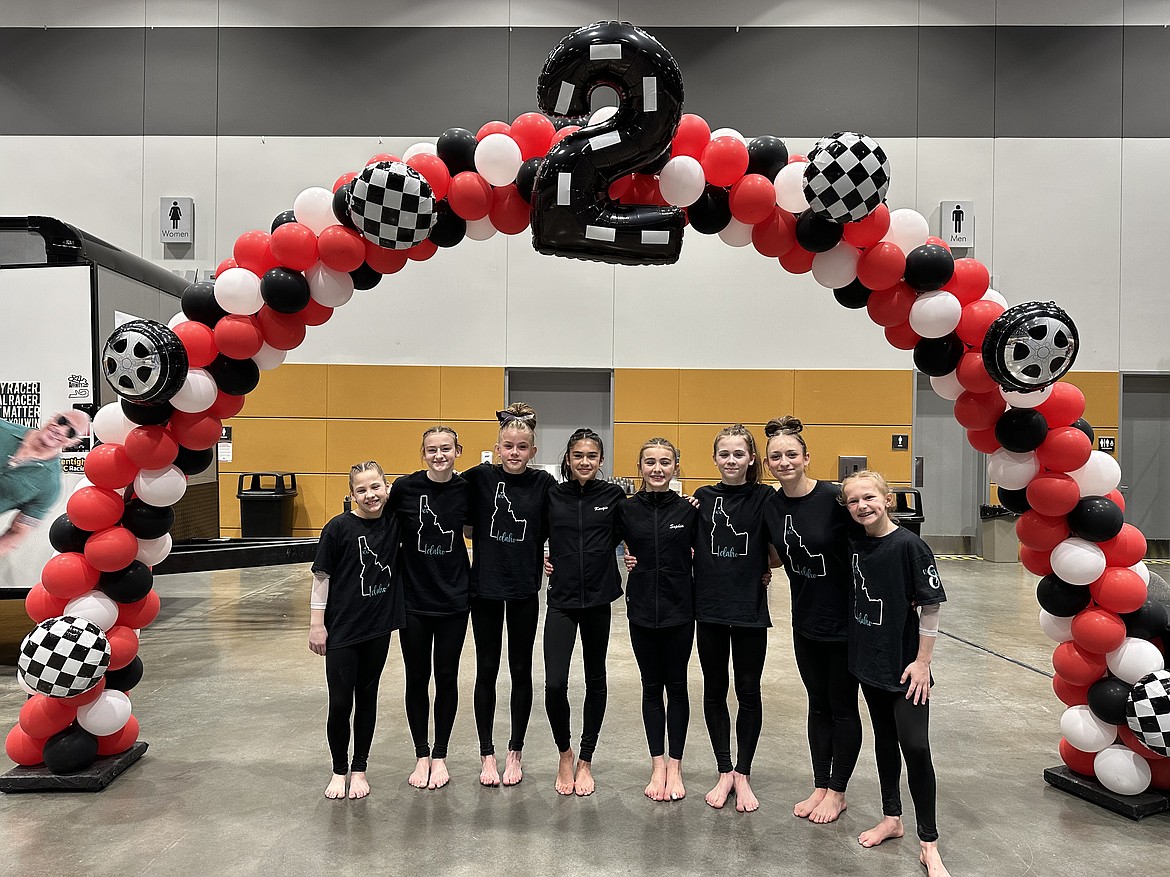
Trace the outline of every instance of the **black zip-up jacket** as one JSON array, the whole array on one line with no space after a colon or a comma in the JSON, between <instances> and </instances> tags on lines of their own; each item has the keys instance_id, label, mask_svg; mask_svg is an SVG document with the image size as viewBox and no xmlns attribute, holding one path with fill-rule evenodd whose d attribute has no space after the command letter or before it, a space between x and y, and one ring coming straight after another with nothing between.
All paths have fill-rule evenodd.
<instances>
[{"instance_id":1,"label":"black zip-up jacket","mask_svg":"<svg viewBox=\"0 0 1170 877\"><path fill-rule=\"evenodd\" d=\"M546 519L549 530L549 559L555 569L549 581L548 606L561 609L587 608L613 602L622 594L615 549L619 541L617 534L618 506L624 502L624 491L615 484L593 479L582 485L574 479L554 486L549 493Z\"/></svg>"},{"instance_id":2,"label":"black zip-up jacket","mask_svg":"<svg viewBox=\"0 0 1170 877\"><path fill-rule=\"evenodd\" d=\"M629 574L626 587L627 617L631 623L653 628L674 626L694 620L694 581L692 569L692 546L698 519L698 511L674 491L654 492L642 490L621 505L619 512L619 534L638 563Z\"/></svg>"}]
</instances>

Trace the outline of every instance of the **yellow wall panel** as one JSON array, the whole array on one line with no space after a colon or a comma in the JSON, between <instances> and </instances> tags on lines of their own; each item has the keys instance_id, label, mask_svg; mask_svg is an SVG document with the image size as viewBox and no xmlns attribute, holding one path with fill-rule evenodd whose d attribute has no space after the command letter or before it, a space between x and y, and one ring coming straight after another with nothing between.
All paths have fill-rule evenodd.
<instances>
[{"instance_id":1,"label":"yellow wall panel","mask_svg":"<svg viewBox=\"0 0 1170 877\"><path fill-rule=\"evenodd\" d=\"M322 474L302 475L297 477L298 494L294 503L293 529L319 531L332 516L327 508L326 487L326 476Z\"/></svg>"},{"instance_id":2,"label":"yellow wall panel","mask_svg":"<svg viewBox=\"0 0 1170 877\"><path fill-rule=\"evenodd\" d=\"M327 436L326 463L319 471L335 474L347 474L352 464L372 459L380 463L387 474L394 472L412 472L422 467L420 452L422 431L434 421L382 420L350 420L335 419L327 421Z\"/></svg>"},{"instance_id":3,"label":"yellow wall panel","mask_svg":"<svg viewBox=\"0 0 1170 877\"><path fill-rule=\"evenodd\" d=\"M810 451L809 475L819 480L836 480L838 472L838 456L866 456L868 468L878 471L891 483L908 483L912 476L912 450L891 450L891 434L896 431L909 432L909 426L830 426L814 425L806 428L803 434Z\"/></svg>"},{"instance_id":4,"label":"yellow wall panel","mask_svg":"<svg viewBox=\"0 0 1170 877\"><path fill-rule=\"evenodd\" d=\"M680 370L679 391L679 418L681 422L723 424L757 422L763 423L790 410L793 400L793 370Z\"/></svg>"},{"instance_id":5,"label":"yellow wall panel","mask_svg":"<svg viewBox=\"0 0 1170 877\"><path fill-rule=\"evenodd\" d=\"M331 418L387 418L438 421L440 409L440 368L435 366L328 365L328 393L327 416Z\"/></svg>"},{"instance_id":6,"label":"yellow wall panel","mask_svg":"<svg viewBox=\"0 0 1170 877\"><path fill-rule=\"evenodd\" d=\"M713 446L717 433L727 424L709 423L684 423L679 425L679 446L682 457L683 473L685 478L709 478L719 481L719 474L713 461ZM765 443L762 423L745 423L744 426L751 432L757 443L757 450L760 455L765 454Z\"/></svg>"},{"instance_id":7,"label":"yellow wall panel","mask_svg":"<svg viewBox=\"0 0 1170 877\"><path fill-rule=\"evenodd\" d=\"M679 420L679 405L680 371L676 369L616 369L614 373L614 418L616 422L675 422Z\"/></svg>"},{"instance_id":8,"label":"yellow wall panel","mask_svg":"<svg viewBox=\"0 0 1170 877\"><path fill-rule=\"evenodd\" d=\"M285 417L322 418L326 416L326 386L327 366L323 364L285 364L273 370L261 372L260 382L255 390L248 394L241 417Z\"/></svg>"},{"instance_id":9,"label":"yellow wall panel","mask_svg":"<svg viewBox=\"0 0 1170 877\"><path fill-rule=\"evenodd\" d=\"M495 411L504 406L504 369L496 367L454 367L442 366L440 370L440 419L444 421L451 420L489 420L495 422Z\"/></svg>"},{"instance_id":10,"label":"yellow wall panel","mask_svg":"<svg viewBox=\"0 0 1170 877\"><path fill-rule=\"evenodd\" d=\"M463 450L462 456L457 460L456 467L457 471L464 471L479 464L481 451L492 451L494 460L494 449L499 433L499 423L493 418L490 422L476 421L452 421L447 424L457 431ZM422 468L421 462L417 468Z\"/></svg>"},{"instance_id":11,"label":"yellow wall panel","mask_svg":"<svg viewBox=\"0 0 1170 877\"><path fill-rule=\"evenodd\" d=\"M220 472L277 471L289 471L297 473L319 473L325 471L326 420L258 418L236 417L228 421L233 428L233 461L220 463Z\"/></svg>"},{"instance_id":12,"label":"yellow wall panel","mask_svg":"<svg viewBox=\"0 0 1170 877\"><path fill-rule=\"evenodd\" d=\"M806 423L863 425L877 422L908 425L912 419L914 386L912 370L796 370L794 377L794 394L793 411L778 412L778 416L789 412Z\"/></svg>"},{"instance_id":13,"label":"yellow wall panel","mask_svg":"<svg viewBox=\"0 0 1170 877\"><path fill-rule=\"evenodd\" d=\"M237 497L238 475L221 473L219 477L219 513L221 534L226 529L234 529L238 531L241 524L240 505Z\"/></svg>"},{"instance_id":14,"label":"yellow wall panel","mask_svg":"<svg viewBox=\"0 0 1170 877\"><path fill-rule=\"evenodd\" d=\"M1119 412L1120 378L1118 372L1071 372L1062 379L1082 389L1086 400L1086 410L1084 416L1094 428L1117 428L1119 424Z\"/></svg>"},{"instance_id":15,"label":"yellow wall panel","mask_svg":"<svg viewBox=\"0 0 1170 877\"><path fill-rule=\"evenodd\" d=\"M610 456L605 467L607 471L621 477L638 478L638 468L637 464L640 447L648 439L654 437L664 437L677 446L679 445L679 425L675 423L617 423L614 427L613 447L609 450Z\"/></svg>"}]
</instances>

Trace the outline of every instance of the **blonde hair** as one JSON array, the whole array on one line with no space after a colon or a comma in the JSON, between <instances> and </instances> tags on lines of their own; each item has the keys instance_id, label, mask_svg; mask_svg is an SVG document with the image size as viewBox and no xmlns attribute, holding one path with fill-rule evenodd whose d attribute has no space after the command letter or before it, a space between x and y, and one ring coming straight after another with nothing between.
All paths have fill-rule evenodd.
<instances>
[{"instance_id":1,"label":"blonde hair","mask_svg":"<svg viewBox=\"0 0 1170 877\"><path fill-rule=\"evenodd\" d=\"M503 433L505 429L527 432L534 443L537 423L537 413L529 404L522 402L515 402L496 412L496 416L499 423L499 434Z\"/></svg>"},{"instance_id":2,"label":"blonde hair","mask_svg":"<svg viewBox=\"0 0 1170 877\"><path fill-rule=\"evenodd\" d=\"M383 469L377 461L372 460L368 460L351 466L349 474L349 488L352 494L354 487L354 477L364 472L372 470L376 470L380 476L384 479L385 477Z\"/></svg>"},{"instance_id":3,"label":"blonde hair","mask_svg":"<svg viewBox=\"0 0 1170 877\"><path fill-rule=\"evenodd\" d=\"M637 465L640 473L643 454L648 448L655 447L664 447L668 449L672 452L676 468L675 478L678 477L678 467L680 460L680 452L668 439L661 437L653 437L644 442L638 452ZM645 488L645 477L642 480L642 487Z\"/></svg>"},{"instance_id":4,"label":"blonde hair","mask_svg":"<svg viewBox=\"0 0 1170 877\"><path fill-rule=\"evenodd\" d=\"M892 493L884 476L873 470L863 469L851 473L842 480L839 496L839 501L845 505L845 489L851 483L862 480L870 480L885 497L887 508L892 505Z\"/></svg>"},{"instance_id":5,"label":"blonde hair","mask_svg":"<svg viewBox=\"0 0 1170 877\"><path fill-rule=\"evenodd\" d=\"M713 445L713 455L717 454L720 441L726 438L743 438L753 459L746 472L746 483L753 484L757 483L761 480L762 472L762 464L758 453L754 436L745 426L737 423L721 429L715 438Z\"/></svg>"}]
</instances>

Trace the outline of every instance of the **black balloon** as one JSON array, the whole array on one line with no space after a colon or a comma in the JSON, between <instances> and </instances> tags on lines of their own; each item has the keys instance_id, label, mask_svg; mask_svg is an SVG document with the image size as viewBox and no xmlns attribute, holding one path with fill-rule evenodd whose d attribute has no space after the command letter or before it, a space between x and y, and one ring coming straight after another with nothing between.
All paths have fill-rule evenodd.
<instances>
[{"instance_id":1,"label":"black balloon","mask_svg":"<svg viewBox=\"0 0 1170 877\"><path fill-rule=\"evenodd\" d=\"M107 670L104 676L107 690L115 690L125 692L134 688L141 680L144 670L143 663L138 655L130 663L119 670Z\"/></svg>"},{"instance_id":2,"label":"black balloon","mask_svg":"<svg viewBox=\"0 0 1170 877\"><path fill-rule=\"evenodd\" d=\"M763 175L771 181L788 162L789 155L786 145L781 138L770 135L761 135L750 140L747 146L749 161L746 173Z\"/></svg>"},{"instance_id":3,"label":"black balloon","mask_svg":"<svg viewBox=\"0 0 1170 877\"><path fill-rule=\"evenodd\" d=\"M1005 508L1018 514L1022 514L1032 509L1026 495L1026 488L1014 489L1008 489L1000 486L997 491L1000 504Z\"/></svg>"},{"instance_id":4,"label":"black balloon","mask_svg":"<svg viewBox=\"0 0 1170 877\"><path fill-rule=\"evenodd\" d=\"M349 272L355 288L359 290L368 290L374 288L382 280L382 275L377 271L368 265L368 263L363 262L363 264L353 271Z\"/></svg>"},{"instance_id":5,"label":"black balloon","mask_svg":"<svg viewBox=\"0 0 1170 877\"><path fill-rule=\"evenodd\" d=\"M90 767L97 758L98 738L75 724L52 736L46 741L43 754L45 765L53 774L66 774L77 773Z\"/></svg>"},{"instance_id":6,"label":"black balloon","mask_svg":"<svg viewBox=\"0 0 1170 877\"><path fill-rule=\"evenodd\" d=\"M1165 636L1170 625L1170 606L1151 595L1139 609L1131 613L1120 615L1125 623L1127 636L1151 640L1157 637Z\"/></svg>"},{"instance_id":7,"label":"black balloon","mask_svg":"<svg viewBox=\"0 0 1170 877\"><path fill-rule=\"evenodd\" d=\"M332 212L339 223L346 227L356 230L356 226L353 221L350 212L350 207L355 180L351 180L346 184L339 187L333 195L332 204Z\"/></svg>"},{"instance_id":8,"label":"black balloon","mask_svg":"<svg viewBox=\"0 0 1170 877\"><path fill-rule=\"evenodd\" d=\"M1105 677L1090 685L1088 692L1088 705L1095 716L1102 721L1111 725L1126 725L1126 706L1132 686L1114 677Z\"/></svg>"},{"instance_id":9,"label":"black balloon","mask_svg":"<svg viewBox=\"0 0 1170 877\"><path fill-rule=\"evenodd\" d=\"M478 142L474 134L465 128L454 127L446 130L439 137L436 144L436 151L438 156L444 163L452 176L465 171L475 171L474 155Z\"/></svg>"},{"instance_id":10,"label":"black balloon","mask_svg":"<svg viewBox=\"0 0 1170 877\"><path fill-rule=\"evenodd\" d=\"M906 256L905 283L918 292L935 291L942 288L951 278L954 272L954 259L950 252L944 247L937 244L924 244L913 249Z\"/></svg>"},{"instance_id":11,"label":"black balloon","mask_svg":"<svg viewBox=\"0 0 1170 877\"><path fill-rule=\"evenodd\" d=\"M188 319L200 322L213 328L221 318L227 315L226 311L221 308L214 296L214 281L202 281L188 286L183 293L181 299L181 309Z\"/></svg>"},{"instance_id":12,"label":"black balloon","mask_svg":"<svg viewBox=\"0 0 1170 877\"><path fill-rule=\"evenodd\" d=\"M435 205L434 212L437 218L431 228L429 239L437 246L441 248L451 248L461 243L466 234L467 222L456 214L445 200Z\"/></svg>"},{"instance_id":13,"label":"black balloon","mask_svg":"<svg viewBox=\"0 0 1170 877\"><path fill-rule=\"evenodd\" d=\"M281 225L298 221L293 210L286 210L276 216L273 220L269 231L275 231Z\"/></svg>"},{"instance_id":14,"label":"black balloon","mask_svg":"<svg viewBox=\"0 0 1170 877\"><path fill-rule=\"evenodd\" d=\"M1071 425L1075 428L1083 432L1089 439L1091 445L1095 445L1096 440L1094 431L1092 425L1083 417L1077 420Z\"/></svg>"},{"instance_id":15,"label":"black balloon","mask_svg":"<svg viewBox=\"0 0 1170 877\"><path fill-rule=\"evenodd\" d=\"M837 302L848 309L860 309L866 307L871 290L863 285L860 281L855 279L849 285L834 290L834 296Z\"/></svg>"},{"instance_id":16,"label":"black balloon","mask_svg":"<svg viewBox=\"0 0 1170 877\"><path fill-rule=\"evenodd\" d=\"M1081 498L1067 516L1067 523L1073 534L1083 539L1093 542L1103 542L1118 536L1124 523L1124 515L1119 506L1110 499L1099 496L1087 496Z\"/></svg>"},{"instance_id":17,"label":"black balloon","mask_svg":"<svg viewBox=\"0 0 1170 877\"><path fill-rule=\"evenodd\" d=\"M913 356L914 364L919 371L930 376L944 376L955 370L966 349L962 341L952 333L940 338L924 338L915 345Z\"/></svg>"},{"instance_id":18,"label":"black balloon","mask_svg":"<svg viewBox=\"0 0 1170 877\"><path fill-rule=\"evenodd\" d=\"M534 157L523 162L517 173L515 184L519 195L527 203L531 203L533 187L541 159Z\"/></svg>"},{"instance_id":19,"label":"black balloon","mask_svg":"<svg viewBox=\"0 0 1170 877\"><path fill-rule=\"evenodd\" d=\"M101 573L99 580L99 589L116 602L125 604L137 602L145 597L153 587L153 575L148 567L140 561L136 560L120 571Z\"/></svg>"},{"instance_id":20,"label":"black balloon","mask_svg":"<svg viewBox=\"0 0 1170 877\"><path fill-rule=\"evenodd\" d=\"M718 187L707 185L699 199L687 208L687 214L690 225L695 231L705 234L716 234L726 228L731 219L728 190Z\"/></svg>"},{"instance_id":21,"label":"black balloon","mask_svg":"<svg viewBox=\"0 0 1170 877\"><path fill-rule=\"evenodd\" d=\"M816 253L826 252L834 247L842 240L844 228L842 224L831 221L820 216L808 208L797 218L795 232L797 243L805 250Z\"/></svg>"},{"instance_id":22,"label":"black balloon","mask_svg":"<svg viewBox=\"0 0 1170 877\"><path fill-rule=\"evenodd\" d=\"M1072 585L1064 581L1054 574L1049 574L1040 579L1037 586L1037 601L1044 610L1055 616L1064 617L1071 617L1087 607L1092 599L1088 587Z\"/></svg>"},{"instance_id":23,"label":"black balloon","mask_svg":"<svg viewBox=\"0 0 1170 877\"><path fill-rule=\"evenodd\" d=\"M189 477L203 472L214 462L216 453L215 448L210 448L203 450L193 450L180 446L179 451L173 464Z\"/></svg>"},{"instance_id":24,"label":"black balloon","mask_svg":"<svg viewBox=\"0 0 1170 877\"><path fill-rule=\"evenodd\" d=\"M1008 408L1000 417L995 426L995 437L1004 449L1017 453L1024 453L1032 451L1039 447L1048 435L1048 425L1043 415L1034 409Z\"/></svg>"},{"instance_id":25,"label":"black balloon","mask_svg":"<svg viewBox=\"0 0 1170 877\"><path fill-rule=\"evenodd\" d=\"M242 396L252 391L258 385L260 377L259 367L253 359L233 359L220 354L207 368L220 390L229 395Z\"/></svg>"},{"instance_id":26,"label":"black balloon","mask_svg":"<svg viewBox=\"0 0 1170 877\"><path fill-rule=\"evenodd\" d=\"M174 411L172 406L169 402L147 405L140 405L120 398L121 407L124 415L135 424L146 426L167 423Z\"/></svg>"},{"instance_id":27,"label":"black balloon","mask_svg":"<svg viewBox=\"0 0 1170 877\"><path fill-rule=\"evenodd\" d=\"M260 280L260 292L265 302L272 310L286 314L294 314L300 312L310 302L310 287L304 275L297 271L284 267L275 267L268 270Z\"/></svg>"},{"instance_id":28,"label":"black balloon","mask_svg":"<svg viewBox=\"0 0 1170 877\"><path fill-rule=\"evenodd\" d=\"M135 497L126 503L121 523L140 539L156 539L170 531L174 524L175 514L171 507L159 507L150 505Z\"/></svg>"},{"instance_id":29,"label":"black balloon","mask_svg":"<svg viewBox=\"0 0 1170 877\"><path fill-rule=\"evenodd\" d=\"M62 553L73 552L82 552L86 541L92 533L81 529L71 522L67 514L63 514L54 520L50 527L48 535L51 546L57 551Z\"/></svg>"}]
</instances>

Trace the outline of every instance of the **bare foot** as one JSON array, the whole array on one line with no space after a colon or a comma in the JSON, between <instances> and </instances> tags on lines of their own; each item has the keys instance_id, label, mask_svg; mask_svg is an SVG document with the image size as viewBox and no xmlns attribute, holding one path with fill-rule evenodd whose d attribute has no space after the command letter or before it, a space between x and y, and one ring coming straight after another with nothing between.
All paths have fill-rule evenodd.
<instances>
[{"instance_id":1,"label":"bare foot","mask_svg":"<svg viewBox=\"0 0 1170 877\"><path fill-rule=\"evenodd\" d=\"M506 759L505 768L502 779L503 786L514 786L519 784L523 780L522 757L522 753L518 751L509 750Z\"/></svg>"},{"instance_id":2,"label":"bare foot","mask_svg":"<svg viewBox=\"0 0 1170 877\"><path fill-rule=\"evenodd\" d=\"M444 787L450 780L450 776L445 763L445 759L434 758L431 763L430 775L427 787L430 790L436 790Z\"/></svg>"},{"instance_id":3,"label":"bare foot","mask_svg":"<svg viewBox=\"0 0 1170 877\"><path fill-rule=\"evenodd\" d=\"M861 833L858 838L858 843L862 846L868 848L875 847L888 839L904 837L904 828L900 816L886 816L873 828Z\"/></svg>"},{"instance_id":4,"label":"bare foot","mask_svg":"<svg viewBox=\"0 0 1170 877\"><path fill-rule=\"evenodd\" d=\"M797 803L793 809L794 816L801 818L807 818L813 812L823 799L826 793L827 789L818 787L814 789L814 792L806 799Z\"/></svg>"},{"instance_id":5,"label":"bare foot","mask_svg":"<svg viewBox=\"0 0 1170 877\"><path fill-rule=\"evenodd\" d=\"M668 762L667 766L666 785L666 800L675 801L685 799L686 792L682 777L681 766L681 760L672 758Z\"/></svg>"},{"instance_id":6,"label":"bare foot","mask_svg":"<svg viewBox=\"0 0 1170 877\"><path fill-rule=\"evenodd\" d=\"M847 808L844 794L828 789L821 802L808 817L811 822L818 824L826 824L836 821Z\"/></svg>"},{"instance_id":7,"label":"bare foot","mask_svg":"<svg viewBox=\"0 0 1170 877\"><path fill-rule=\"evenodd\" d=\"M370 786L367 780L365 773L355 771L350 774L350 788L348 797L351 799L358 799L366 797L370 792Z\"/></svg>"},{"instance_id":8,"label":"bare foot","mask_svg":"<svg viewBox=\"0 0 1170 877\"><path fill-rule=\"evenodd\" d=\"M719 773L719 779L715 786L706 794L705 800L708 805L716 809L722 809L733 788L733 772Z\"/></svg>"},{"instance_id":9,"label":"bare foot","mask_svg":"<svg viewBox=\"0 0 1170 877\"><path fill-rule=\"evenodd\" d=\"M644 791L645 796L655 801L661 801L666 800L666 771L664 757L655 755L652 759L652 775L649 782Z\"/></svg>"},{"instance_id":10,"label":"bare foot","mask_svg":"<svg viewBox=\"0 0 1170 877\"><path fill-rule=\"evenodd\" d=\"M418 758L415 769L408 778L408 782L411 786L421 789L426 788L429 780L431 763L428 757Z\"/></svg>"},{"instance_id":11,"label":"bare foot","mask_svg":"<svg viewBox=\"0 0 1170 877\"><path fill-rule=\"evenodd\" d=\"M555 782L555 789L559 795L572 795L574 791L574 754L571 748L560 753L557 775Z\"/></svg>"},{"instance_id":12,"label":"bare foot","mask_svg":"<svg viewBox=\"0 0 1170 877\"><path fill-rule=\"evenodd\" d=\"M583 797L588 796L593 794L595 790L595 781L591 771L591 762L582 760L577 763L576 773L574 780L574 793L578 796Z\"/></svg>"},{"instance_id":13,"label":"bare foot","mask_svg":"<svg viewBox=\"0 0 1170 877\"><path fill-rule=\"evenodd\" d=\"M481 773L479 777L479 781L482 786L489 787L498 787L500 784L500 776L498 770L495 755L491 755L481 756Z\"/></svg>"},{"instance_id":14,"label":"bare foot","mask_svg":"<svg viewBox=\"0 0 1170 877\"><path fill-rule=\"evenodd\" d=\"M749 775L733 772L734 791L737 799L736 808L737 812L755 812L759 807L759 802L751 788Z\"/></svg>"},{"instance_id":15,"label":"bare foot","mask_svg":"<svg viewBox=\"0 0 1170 877\"><path fill-rule=\"evenodd\" d=\"M342 799L346 797L346 775L342 774L333 774L324 794L327 799Z\"/></svg>"},{"instance_id":16,"label":"bare foot","mask_svg":"<svg viewBox=\"0 0 1170 877\"><path fill-rule=\"evenodd\" d=\"M920 856L920 861L926 868L928 877L950 877L949 872L943 864L939 852L937 842L920 842L921 849Z\"/></svg>"}]
</instances>

